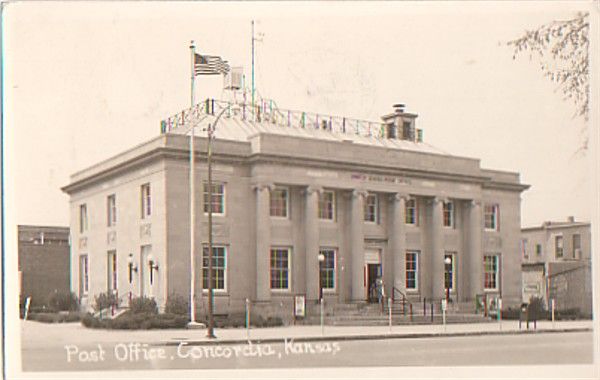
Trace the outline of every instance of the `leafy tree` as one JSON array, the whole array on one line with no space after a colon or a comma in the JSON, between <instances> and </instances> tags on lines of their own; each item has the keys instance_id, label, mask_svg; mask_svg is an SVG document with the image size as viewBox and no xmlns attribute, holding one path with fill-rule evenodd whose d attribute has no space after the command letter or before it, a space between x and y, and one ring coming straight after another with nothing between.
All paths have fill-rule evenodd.
<instances>
[{"instance_id":1,"label":"leafy tree","mask_svg":"<svg viewBox=\"0 0 600 380\"><path fill-rule=\"evenodd\" d=\"M563 21L554 21L543 25L534 30L526 31L524 35L517 39L507 42L507 45L514 48L513 59L523 52L529 51L531 59L534 54L538 56L543 74L558 85L563 94L565 99L571 99L574 103L576 109L575 116L582 117L587 123L589 116L589 28L588 12L580 13L574 18ZM583 149L587 149L588 139L587 134L584 135Z\"/></svg>"}]
</instances>

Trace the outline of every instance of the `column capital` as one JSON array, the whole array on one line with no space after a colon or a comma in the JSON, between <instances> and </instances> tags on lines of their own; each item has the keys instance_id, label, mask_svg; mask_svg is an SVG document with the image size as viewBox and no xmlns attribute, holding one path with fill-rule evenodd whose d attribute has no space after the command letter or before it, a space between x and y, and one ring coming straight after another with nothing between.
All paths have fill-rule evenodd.
<instances>
[{"instance_id":1,"label":"column capital","mask_svg":"<svg viewBox=\"0 0 600 380\"><path fill-rule=\"evenodd\" d=\"M443 196L435 196L431 199L431 203L434 205L438 205L441 204L445 202L448 202L448 198Z\"/></svg>"},{"instance_id":2,"label":"column capital","mask_svg":"<svg viewBox=\"0 0 600 380\"><path fill-rule=\"evenodd\" d=\"M276 186L272 183L256 183L252 185L252 189L257 191L268 190L269 192L273 190L275 187Z\"/></svg>"},{"instance_id":3,"label":"column capital","mask_svg":"<svg viewBox=\"0 0 600 380\"><path fill-rule=\"evenodd\" d=\"M398 202L402 200L403 200L406 202L410 197L410 195L405 193L397 192L398 193L394 193L390 194L390 200Z\"/></svg>"},{"instance_id":4,"label":"column capital","mask_svg":"<svg viewBox=\"0 0 600 380\"><path fill-rule=\"evenodd\" d=\"M315 193L317 193L317 195L321 194L323 192L323 188L319 186L313 185L309 185L303 190L303 194L307 195L311 195Z\"/></svg>"},{"instance_id":5,"label":"column capital","mask_svg":"<svg viewBox=\"0 0 600 380\"><path fill-rule=\"evenodd\" d=\"M359 197L366 198L368 195L369 194L367 190L361 189L354 189L351 194L353 198Z\"/></svg>"},{"instance_id":6,"label":"column capital","mask_svg":"<svg viewBox=\"0 0 600 380\"><path fill-rule=\"evenodd\" d=\"M471 207L478 207L482 205L482 201L479 199L471 199L469 203Z\"/></svg>"}]
</instances>

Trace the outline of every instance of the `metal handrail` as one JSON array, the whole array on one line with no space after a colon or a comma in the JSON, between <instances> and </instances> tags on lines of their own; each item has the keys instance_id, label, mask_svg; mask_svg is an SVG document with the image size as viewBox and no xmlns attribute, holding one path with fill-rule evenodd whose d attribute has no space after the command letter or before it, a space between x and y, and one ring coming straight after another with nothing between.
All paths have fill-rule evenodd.
<instances>
[{"instance_id":1,"label":"metal handrail","mask_svg":"<svg viewBox=\"0 0 600 380\"><path fill-rule=\"evenodd\" d=\"M396 300L396 294L398 294L401 296L401 300L403 309L403 315L406 315L406 305L408 304L410 309L412 310L412 304L408 299L408 298L404 292L394 286L392 288L392 302L393 304Z\"/></svg>"},{"instance_id":2,"label":"metal handrail","mask_svg":"<svg viewBox=\"0 0 600 380\"><path fill-rule=\"evenodd\" d=\"M350 118L334 115L279 108L274 100L266 99L258 99L253 106L245 101L238 103L213 99L206 100L167 118L161 121L161 133L168 133L178 128L196 121L200 119L202 115L214 115L216 106L220 111L224 108L229 109L225 116L239 115L244 120L260 122L267 122L282 127L319 130L325 130L330 132L368 137L385 138L385 123L381 121L374 121Z\"/></svg>"}]
</instances>

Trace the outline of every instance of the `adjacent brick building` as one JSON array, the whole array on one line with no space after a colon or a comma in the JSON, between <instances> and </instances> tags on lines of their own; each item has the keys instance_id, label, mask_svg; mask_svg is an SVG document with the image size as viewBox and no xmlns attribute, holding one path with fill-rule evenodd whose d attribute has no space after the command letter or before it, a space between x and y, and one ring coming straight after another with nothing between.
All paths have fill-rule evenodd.
<instances>
[{"instance_id":1,"label":"adjacent brick building","mask_svg":"<svg viewBox=\"0 0 600 380\"><path fill-rule=\"evenodd\" d=\"M196 266L197 302L202 314L206 306L207 268L207 210L213 208L215 312L221 314L243 312L246 297L252 301L254 312L291 317L294 295L305 295L309 314L322 289L327 304L366 302L371 298L370 288L378 276L383 278L386 295L403 293L411 300L433 299L439 302L448 292L453 304L472 309L476 295L487 294L502 297L507 306L521 303L520 246L520 193L528 187L520 183L518 173L481 169L479 160L451 155L424 142L421 130L415 128L416 116L399 107L375 122L273 109L264 104L252 115L245 104L235 105L214 102L195 107L162 122L162 135L73 175L63 190L70 195L73 288L87 304L99 292L117 291L122 298L127 294L152 296L162 305L171 294L190 295L190 270L189 137L185 135L193 118L203 119L196 132ZM208 203L206 124L215 122L220 107L227 107L217 125L213 151L213 199Z\"/></svg>"},{"instance_id":2,"label":"adjacent brick building","mask_svg":"<svg viewBox=\"0 0 600 380\"><path fill-rule=\"evenodd\" d=\"M555 300L557 310L578 309L585 315L591 316L592 312L591 237L591 226L589 222L576 222L572 217L565 222L545 222L540 227L522 228L522 243L523 299L525 303L533 296L542 298L549 309L551 299Z\"/></svg>"},{"instance_id":3,"label":"adjacent brick building","mask_svg":"<svg viewBox=\"0 0 600 380\"><path fill-rule=\"evenodd\" d=\"M20 292L21 300L31 296L31 305L42 305L46 304L49 296L54 292L70 292L70 260L69 227L64 227L18 225L18 263L20 282Z\"/></svg>"}]
</instances>

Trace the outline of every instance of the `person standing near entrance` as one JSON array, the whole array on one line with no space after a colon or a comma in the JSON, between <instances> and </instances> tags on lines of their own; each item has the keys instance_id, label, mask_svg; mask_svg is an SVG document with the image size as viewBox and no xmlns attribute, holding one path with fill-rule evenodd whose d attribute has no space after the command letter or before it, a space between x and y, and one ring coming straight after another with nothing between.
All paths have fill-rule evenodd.
<instances>
[{"instance_id":1,"label":"person standing near entrance","mask_svg":"<svg viewBox=\"0 0 600 380\"><path fill-rule=\"evenodd\" d=\"M377 294L378 303L379 303L382 313L383 311L384 300L385 296L384 291L384 286L382 277L377 277L375 283Z\"/></svg>"}]
</instances>

